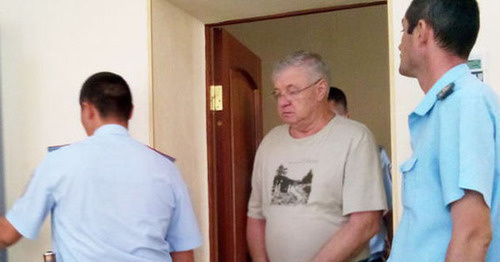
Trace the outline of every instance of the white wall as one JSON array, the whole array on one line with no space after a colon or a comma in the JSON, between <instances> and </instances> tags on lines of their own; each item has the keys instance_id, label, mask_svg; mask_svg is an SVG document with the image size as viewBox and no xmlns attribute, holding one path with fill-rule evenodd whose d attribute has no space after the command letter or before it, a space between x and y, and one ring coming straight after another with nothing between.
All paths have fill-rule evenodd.
<instances>
[{"instance_id":1,"label":"white wall","mask_svg":"<svg viewBox=\"0 0 500 262\"><path fill-rule=\"evenodd\" d=\"M152 0L153 87L154 101L153 105L154 123L154 146L160 150L175 157L177 166L179 167L188 186L197 218L203 237L203 246L195 250L196 261L209 261L208 165L207 158L205 72L205 40L203 23L175 7L165 0Z\"/></svg>"},{"instance_id":2,"label":"white wall","mask_svg":"<svg viewBox=\"0 0 500 262\"><path fill-rule=\"evenodd\" d=\"M33 171L46 153L47 146L51 145L69 143L82 139L85 135L79 121L78 92L84 80L93 73L104 70L113 71L123 76L131 87L134 99L135 109L134 116L130 124L132 135L144 143L148 143L150 126L149 98L150 80L148 48L148 0L123 1L119 0L54 0L50 1L34 0L27 1L9 0L1 0L0 5L0 74L4 167L7 207L11 207L14 202L22 193ZM51 249L49 228L46 223L37 241L23 240L9 250L9 261L41 261L41 254L46 250Z\"/></svg>"},{"instance_id":3,"label":"white wall","mask_svg":"<svg viewBox=\"0 0 500 262\"><path fill-rule=\"evenodd\" d=\"M500 18L498 15L498 11L500 8L500 2L493 0L478 0L481 14L481 27L477 43L472 52L474 54L479 54L484 59L485 65L485 82L492 86L500 95L500 27L498 26L500 23Z\"/></svg>"},{"instance_id":4,"label":"white wall","mask_svg":"<svg viewBox=\"0 0 500 262\"><path fill-rule=\"evenodd\" d=\"M391 74L392 82L392 95L393 103L392 114L393 161L395 162L393 176L395 190L393 190L395 200L395 204L398 208L395 213L399 219L401 214L400 189L400 173L395 169L411 155L410 142L407 120L407 117L419 103L424 96L416 80L401 76L397 71L400 63L398 46L400 42L402 25L401 20L412 0L394 0L389 2L389 23L391 36L390 41L391 62L392 70ZM498 12L500 5L499 1L489 0L480 0L479 3L481 15L481 28L479 34L478 41L472 53L481 54L485 61L485 82L491 85L500 95L500 51L500 29L498 26L500 23L500 18Z\"/></svg>"}]
</instances>

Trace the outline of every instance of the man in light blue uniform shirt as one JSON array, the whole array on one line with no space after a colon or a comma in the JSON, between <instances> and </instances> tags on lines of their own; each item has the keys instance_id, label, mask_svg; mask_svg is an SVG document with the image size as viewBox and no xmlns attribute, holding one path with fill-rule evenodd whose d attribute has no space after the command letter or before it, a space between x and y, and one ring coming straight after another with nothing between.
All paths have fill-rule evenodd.
<instances>
[{"instance_id":1,"label":"man in light blue uniform shirt","mask_svg":"<svg viewBox=\"0 0 500 262\"><path fill-rule=\"evenodd\" d=\"M403 176L403 214L394 239L390 261L481 261L500 262L500 105L498 97L491 88L472 75L465 63L476 40L479 29L479 10L475 0L414 0L407 11L403 23L403 34L400 46L401 56L400 73L405 76L417 78L421 88L426 94L423 100L409 117L409 124L413 154L400 168Z\"/></svg>"},{"instance_id":2,"label":"man in light blue uniform shirt","mask_svg":"<svg viewBox=\"0 0 500 262\"><path fill-rule=\"evenodd\" d=\"M5 217L0 218L0 248L4 248L16 242L23 236L30 239L36 238L40 228L47 214L51 212L53 246L58 262L87 261L193 261L193 249L201 245L201 239L190 201L188 191L177 168L170 160L130 137L127 130L133 107L131 94L128 85L121 76L107 72L102 72L93 75L84 83L80 95L81 121L89 137L82 141L49 153L37 169L23 196L17 201Z\"/></svg>"}]
</instances>

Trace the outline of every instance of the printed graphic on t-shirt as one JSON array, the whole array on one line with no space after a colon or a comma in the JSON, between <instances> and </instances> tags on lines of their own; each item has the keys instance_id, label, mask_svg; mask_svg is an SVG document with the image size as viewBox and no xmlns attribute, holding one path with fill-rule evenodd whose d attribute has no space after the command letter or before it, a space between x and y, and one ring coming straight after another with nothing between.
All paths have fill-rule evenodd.
<instances>
[{"instance_id":1,"label":"printed graphic on t-shirt","mask_svg":"<svg viewBox=\"0 0 500 262\"><path fill-rule=\"evenodd\" d=\"M271 205L289 205L293 206L298 205L303 205L307 204L309 196L311 191L311 187L313 176L312 169L300 180L296 180L290 179L287 175L288 169L281 165L280 165L275 173L277 173L273 181L272 194Z\"/></svg>"}]
</instances>

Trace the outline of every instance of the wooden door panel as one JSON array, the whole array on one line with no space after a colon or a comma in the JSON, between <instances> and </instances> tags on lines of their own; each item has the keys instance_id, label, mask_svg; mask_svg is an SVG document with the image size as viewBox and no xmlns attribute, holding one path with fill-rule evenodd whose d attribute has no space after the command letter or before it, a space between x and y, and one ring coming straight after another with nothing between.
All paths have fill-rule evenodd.
<instances>
[{"instance_id":1,"label":"wooden door panel","mask_svg":"<svg viewBox=\"0 0 500 262\"><path fill-rule=\"evenodd\" d=\"M248 251L246 243L246 226L241 226L246 224L247 205L251 189L251 176L256 146L255 121L253 112L255 103L254 92L258 89L247 76L240 71L231 70L230 74L231 92L232 131L233 141L233 159L234 159L232 175L233 179L234 209L234 221L236 225L235 230L235 253L236 261L247 261Z\"/></svg>"},{"instance_id":2,"label":"wooden door panel","mask_svg":"<svg viewBox=\"0 0 500 262\"><path fill-rule=\"evenodd\" d=\"M260 59L231 35L223 30L215 28L213 33L214 45L214 80L212 84L223 86L223 110L214 112L207 117L211 127L209 131L209 148L213 148L209 153L210 164L209 177L209 188L211 208L210 212L211 236L211 261L235 261L239 262L250 261L246 240L246 221L247 206L251 188L251 175L255 153L262 136L261 97L261 70Z\"/></svg>"}]
</instances>

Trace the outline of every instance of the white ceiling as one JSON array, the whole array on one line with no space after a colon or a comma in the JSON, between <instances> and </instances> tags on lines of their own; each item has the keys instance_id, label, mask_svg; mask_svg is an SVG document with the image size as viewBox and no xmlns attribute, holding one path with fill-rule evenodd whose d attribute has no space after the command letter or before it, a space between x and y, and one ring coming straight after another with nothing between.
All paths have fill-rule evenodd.
<instances>
[{"instance_id":1,"label":"white ceiling","mask_svg":"<svg viewBox=\"0 0 500 262\"><path fill-rule=\"evenodd\" d=\"M263 16L271 15L304 10L355 4L363 3L377 2L381 0L164 0L168 1L204 23L216 23L225 21Z\"/></svg>"}]
</instances>

